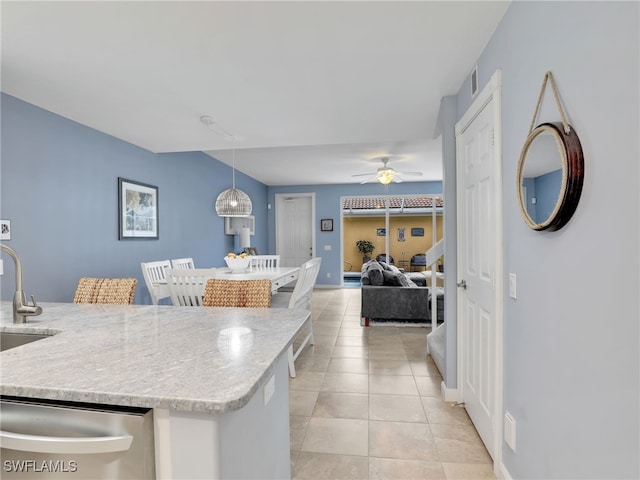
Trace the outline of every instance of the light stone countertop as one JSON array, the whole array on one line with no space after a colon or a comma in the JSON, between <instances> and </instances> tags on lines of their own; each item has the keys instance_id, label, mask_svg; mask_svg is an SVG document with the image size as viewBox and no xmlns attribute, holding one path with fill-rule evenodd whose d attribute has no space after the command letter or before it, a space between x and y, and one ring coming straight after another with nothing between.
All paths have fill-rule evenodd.
<instances>
[{"instance_id":1,"label":"light stone countertop","mask_svg":"<svg viewBox=\"0 0 640 480\"><path fill-rule=\"evenodd\" d=\"M17 347L0 353L0 394L34 398L212 413L222 413L242 408L270 377L274 362L288 347L297 333L311 318L307 310L154 306L86 305L63 303L42 303L43 315L28 318L27 324L13 324L11 302L1 302L0 331L55 334L50 337Z\"/></svg>"}]
</instances>

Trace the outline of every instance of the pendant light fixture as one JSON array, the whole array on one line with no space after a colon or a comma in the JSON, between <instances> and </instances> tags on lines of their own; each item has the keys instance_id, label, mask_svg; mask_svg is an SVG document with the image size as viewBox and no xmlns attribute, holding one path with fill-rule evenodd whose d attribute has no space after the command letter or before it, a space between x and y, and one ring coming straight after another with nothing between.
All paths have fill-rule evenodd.
<instances>
[{"instance_id":1,"label":"pendant light fixture","mask_svg":"<svg viewBox=\"0 0 640 480\"><path fill-rule=\"evenodd\" d=\"M200 120L211 129L224 136L232 140L232 188L225 190L218 195L215 203L215 207L217 215L223 217L246 217L250 215L252 211L252 204L251 200L247 194L241 190L235 188L235 136L225 132L217 126L211 117L203 116Z\"/></svg>"}]
</instances>

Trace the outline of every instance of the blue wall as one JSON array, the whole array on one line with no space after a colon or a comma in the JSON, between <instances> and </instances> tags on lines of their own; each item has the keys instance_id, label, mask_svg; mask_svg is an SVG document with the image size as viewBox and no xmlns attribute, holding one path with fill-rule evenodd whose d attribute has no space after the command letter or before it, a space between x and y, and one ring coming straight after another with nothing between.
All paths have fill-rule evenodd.
<instances>
[{"instance_id":1,"label":"blue wall","mask_svg":"<svg viewBox=\"0 0 640 480\"><path fill-rule=\"evenodd\" d=\"M477 63L481 89L498 68L502 71L502 125L505 273L517 273L517 299L508 298L508 280L504 278L504 385L503 406L517 421L517 451L503 445L503 465L509 478L566 479L640 478L640 328L639 204L640 58L640 4L636 2L517 2L513 1ZM516 187L517 161L526 138L545 72L552 70L564 108L582 143L585 162L585 177L581 200L571 221L558 232L538 232L528 228L521 218ZM548 88L537 123L559 120L559 112ZM472 104L468 78L456 97L459 118Z\"/></svg>"},{"instance_id":2,"label":"blue wall","mask_svg":"<svg viewBox=\"0 0 640 480\"><path fill-rule=\"evenodd\" d=\"M536 216L534 218L537 223L544 223L548 219L555 208L559 198L563 175L562 169L559 169L539 176L534 179L534 190L536 198Z\"/></svg>"},{"instance_id":3,"label":"blue wall","mask_svg":"<svg viewBox=\"0 0 640 480\"><path fill-rule=\"evenodd\" d=\"M341 243L342 233L340 196L360 195L437 194L442 194L442 182L413 182L393 183L386 187L377 183L361 184L315 185L281 186L268 187L268 200L274 207L268 211L269 231L269 252L276 252L275 216L275 194L304 193L315 193L316 217L316 242L315 249L316 255L323 258L321 269L318 276L317 284L324 285L341 286L343 269L341 254ZM330 218L334 220L334 230L330 232L320 232L320 222L321 218ZM331 250L327 251L323 249L323 245L331 245ZM330 272L330 279L326 274Z\"/></svg>"},{"instance_id":4,"label":"blue wall","mask_svg":"<svg viewBox=\"0 0 640 480\"><path fill-rule=\"evenodd\" d=\"M224 235L223 219L215 214L214 204L218 193L231 186L231 168L201 152L155 154L44 110L2 93L1 102L1 147L0 218L11 221L12 233L6 244L14 248L22 258L26 295L35 294L39 301L71 301L79 278L83 276L108 277L135 277L139 280L135 303L151 303L141 272L140 262L168 259L186 256L193 257L197 267L224 266L223 256L234 247L235 236ZM117 204L118 176L159 187L159 239L118 241ZM256 218L256 235L251 241L261 252L268 249L266 210L267 187L244 174L237 173L236 184L251 197ZM1 277L1 299L11 300L14 289L14 269L10 257L3 255L5 275Z\"/></svg>"}]
</instances>

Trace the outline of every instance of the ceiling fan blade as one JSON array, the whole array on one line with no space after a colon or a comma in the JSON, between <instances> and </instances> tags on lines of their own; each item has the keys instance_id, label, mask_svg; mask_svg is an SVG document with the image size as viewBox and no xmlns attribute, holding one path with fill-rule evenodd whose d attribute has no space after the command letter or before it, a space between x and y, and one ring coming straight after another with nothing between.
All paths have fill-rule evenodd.
<instances>
[{"instance_id":1,"label":"ceiling fan blade","mask_svg":"<svg viewBox=\"0 0 640 480\"><path fill-rule=\"evenodd\" d=\"M352 177L356 177L369 176L376 175L376 173L374 172L369 172L371 173L357 174L352 175Z\"/></svg>"},{"instance_id":2,"label":"ceiling fan blade","mask_svg":"<svg viewBox=\"0 0 640 480\"><path fill-rule=\"evenodd\" d=\"M416 176L421 176L424 174L421 172L396 172L403 175Z\"/></svg>"},{"instance_id":3,"label":"ceiling fan blade","mask_svg":"<svg viewBox=\"0 0 640 480\"><path fill-rule=\"evenodd\" d=\"M393 182L398 183L402 183L403 179L399 176L397 172L396 173L393 177Z\"/></svg>"},{"instance_id":4,"label":"ceiling fan blade","mask_svg":"<svg viewBox=\"0 0 640 480\"><path fill-rule=\"evenodd\" d=\"M364 184L369 182L377 178L375 174L371 175L372 174L368 174L369 176L369 178L367 178L364 180L360 182L360 184ZM359 176L361 176L360 174Z\"/></svg>"}]
</instances>

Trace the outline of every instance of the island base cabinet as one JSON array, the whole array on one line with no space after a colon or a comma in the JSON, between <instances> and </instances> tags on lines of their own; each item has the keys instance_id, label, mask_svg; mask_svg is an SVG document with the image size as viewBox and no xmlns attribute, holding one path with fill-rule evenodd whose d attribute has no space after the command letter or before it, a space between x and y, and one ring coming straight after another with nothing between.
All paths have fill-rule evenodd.
<instances>
[{"instance_id":1,"label":"island base cabinet","mask_svg":"<svg viewBox=\"0 0 640 480\"><path fill-rule=\"evenodd\" d=\"M266 379L266 384L260 386L249 402L240 409L217 415L193 412L155 411L156 449L156 466L157 478L188 479L290 479L289 397L287 356L285 352L274 364L274 368Z\"/></svg>"}]
</instances>

